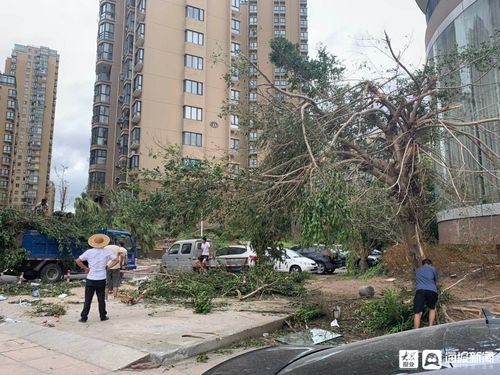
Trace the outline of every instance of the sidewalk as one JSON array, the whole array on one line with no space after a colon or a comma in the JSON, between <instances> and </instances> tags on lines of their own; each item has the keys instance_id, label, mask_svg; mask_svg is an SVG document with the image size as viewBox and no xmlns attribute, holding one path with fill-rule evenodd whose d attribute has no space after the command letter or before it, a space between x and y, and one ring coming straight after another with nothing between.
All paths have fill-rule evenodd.
<instances>
[{"instance_id":1,"label":"sidewalk","mask_svg":"<svg viewBox=\"0 0 500 375\"><path fill-rule=\"evenodd\" d=\"M0 333L0 373L5 374L27 375L48 374L54 375L61 374L85 375L86 374L110 374L111 372L102 368L89 364L74 358L45 348L30 341L24 339L20 339L4 333Z\"/></svg>"},{"instance_id":2,"label":"sidewalk","mask_svg":"<svg viewBox=\"0 0 500 375\"><path fill-rule=\"evenodd\" d=\"M248 350L237 350L232 353L221 355L210 354L209 360L205 363L199 363L193 358L179 362L172 366L163 366L156 369L137 371L129 370L117 371L113 372L78 359L57 352L43 347L25 339L20 339L4 333L0 333L0 374L29 375L45 374L56 375L65 375L69 374L74 375L114 375L118 374L131 375L158 375L162 374L175 375L202 375L205 371L230 358Z\"/></svg>"}]
</instances>

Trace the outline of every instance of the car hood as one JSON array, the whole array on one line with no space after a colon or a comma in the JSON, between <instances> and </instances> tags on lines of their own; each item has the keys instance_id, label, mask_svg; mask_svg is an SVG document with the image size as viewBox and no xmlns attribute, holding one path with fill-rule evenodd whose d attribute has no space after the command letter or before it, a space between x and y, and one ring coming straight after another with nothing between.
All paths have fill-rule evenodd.
<instances>
[{"instance_id":1,"label":"car hood","mask_svg":"<svg viewBox=\"0 0 500 375\"><path fill-rule=\"evenodd\" d=\"M477 352L492 351L496 353L495 363L500 363L500 325L488 326L484 320L475 320L439 325L433 327L414 330L374 338L336 347L303 347L283 346L258 350L234 358L219 365L204 374L244 375L248 374L277 375L317 375L332 374L373 375L378 374L385 375L406 373L399 368L399 350L418 350L421 354L423 350L440 349L444 354L463 351ZM451 367L449 363L442 362L444 368Z\"/></svg>"},{"instance_id":2,"label":"car hood","mask_svg":"<svg viewBox=\"0 0 500 375\"><path fill-rule=\"evenodd\" d=\"M207 371L203 375L273 375L277 373L289 364L309 354L324 350L330 348L321 346L311 347L289 346L279 346L260 349L243 354L235 357Z\"/></svg>"}]
</instances>

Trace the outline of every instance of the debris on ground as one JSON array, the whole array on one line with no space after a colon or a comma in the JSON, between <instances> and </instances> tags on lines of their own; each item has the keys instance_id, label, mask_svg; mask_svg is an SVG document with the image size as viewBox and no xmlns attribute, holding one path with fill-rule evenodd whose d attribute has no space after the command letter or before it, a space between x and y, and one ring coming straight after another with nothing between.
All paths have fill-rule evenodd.
<instances>
[{"instance_id":1,"label":"debris on ground","mask_svg":"<svg viewBox=\"0 0 500 375\"><path fill-rule=\"evenodd\" d=\"M131 369L138 370L145 370L158 368L162 365L160 363L150 362L140 362L142 363L137 363L130 366Z\"/></svg>"},{"instance_id":2,"label":"debris on ground","mask_svg":"<svg viewBox=\"0 0 500 375\"><path fill-rule=\"evenodd\" d=\"M33 317L34 316L57 316L55 317L61 316L66 314L66 307L62 305L58 304L50 303L39 303L37 304L36 304L32 312Z\"/></svg>"},{"instance_id":3,"label":"debris on ground","mask_svg":"<svg viewBox=\"0 0 500 375\"><path fill-rule=\"evenodd\" d=\"M7 297L3 295L0 295L0 301L3 301L7 299Z\"/></svg>"},{"instance_id":4,"label":"debris on ground","mask_svg":"<svg viewBox=\"0 0 500 375\"><path fill-rule=\"evenodd\" d=\"M334 333L323 329L314 328L308 329L297 332L290 333L285 335L279 336L275 339L279 342L290 345L302 346L306 346L315 345L331 341L338 338L342 336L341 334Z\"/></svg>"},{"instance_id":5,"label":"debris on ground","mask_svg":"<svg viewBox=\"0 0 500 375\"><path fill-rule=\"evenodd\" d=\"M303 273L282 273L266 266L256 266L246 272L232 273L222 269L216 269L198 273L190 272L168 273L162 274L141 283L138 291L127 291L120 298L123 302L134 304L144 298L151 302L188 304L193 307L196 313L207 313L212 310L212 298L225 297L232 294L237 295L240 302L251 298L262 297L266 295L279 295L293 297L304 296L307 292L304 286L304 282L310 275Z\"/></svg>"},{"instance_id":6,"label":"debris on ground","mask_svg":"<svg viewBox=\"0 0 500 375\"><path fill-rule=\"evenodd\" d=\"M369 285L364 285L359 288L358 292L361 297L372 298L375 294L375 290L373 286Z\"/></svg>"},{"instance_id":7,"label":"debris on ground","mask_svg":"<svg viewBox=\"0 0 500 375\"><path fill-rule=\"evenodd\" d=\"M60 282L52 283L44 282L39 283L25 283L21 284L15 283L0 283L0 293L6 296L15 296L26 295L31 296L34 292L38 291L40 297L56 297L62 294L72 295L71 288L76 287L82 287L81 283L77 282L64 283Z\"/></svg>"}]
</instances>

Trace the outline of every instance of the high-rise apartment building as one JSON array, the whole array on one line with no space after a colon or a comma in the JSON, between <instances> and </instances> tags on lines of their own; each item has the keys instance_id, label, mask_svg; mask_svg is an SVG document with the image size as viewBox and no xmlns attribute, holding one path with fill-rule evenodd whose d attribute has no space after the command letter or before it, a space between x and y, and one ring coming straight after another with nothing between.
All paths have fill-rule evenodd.
<instances>
[{"instance_id":1,"label":"high-rise apartment building","mask_svg":"<svg viewBox=\"0 0 500 375\"><path fill-rule=\"evenodd\" d=\"M0 204L14 206L27 209L31 209L44 198L49 201L49 208L53 208L54 194L50 180L51 159L59 60L57 52L45 47L36 47L20 45L15 45L11 56L6 61L4 74L0 75L0 116L5 121L0 132L2 147L2 161L0 177Z\"/></svg>"},{"instance_id":2,"label":"high-rise apartment building","mask_svg":"<svg viewBox=\"0 0 500 375\"><path fill-rule=\"evenodd\" d=\"M280 36L299 44L302 52L307 55L307 0L100 0L95 91L93 111L88 191L95 194L105 188L114 188L127 183L139 169L156 167L159 161L151 157L151 153L171 144L180 145L185 163L194 163L198 160L228 157L235 167L255 167L258 161L255 143L258 135L248 124L241 123L237 112L221 118L222 106L229 101L249 108L257 102L257 74L253 70L248 78L230 68L230 61L242 52L279 85L286 86L283 71L274 68L269 61L270 39ZM230 71L232 75L230 88L223 77Z\"/></svg>"}]
</instances>

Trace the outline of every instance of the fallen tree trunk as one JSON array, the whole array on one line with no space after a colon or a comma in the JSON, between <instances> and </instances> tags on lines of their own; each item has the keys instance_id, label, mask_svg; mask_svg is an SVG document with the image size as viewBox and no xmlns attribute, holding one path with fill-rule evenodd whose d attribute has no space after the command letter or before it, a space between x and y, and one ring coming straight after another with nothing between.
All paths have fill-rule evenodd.
<instances>
[{"instance_id":1,"label":"fallen tree trunk","mask_svg":"<svg viewBox=\"0 0 500 375\"><path fill-rule=\"evenodd\" d=\"M242 293L238 290L236 290L237 294L237 297L239 301L243 301L255 295L264 289L273 285L278 281L274 281L274 282L267 284L261 286L256 289L248 294L244 296L242 296Z\"/></svg>"}]
</instances>

